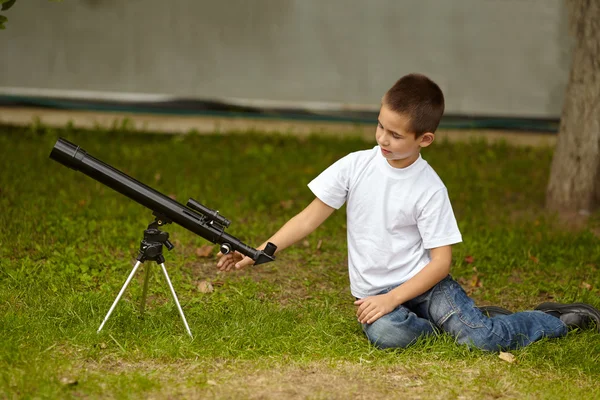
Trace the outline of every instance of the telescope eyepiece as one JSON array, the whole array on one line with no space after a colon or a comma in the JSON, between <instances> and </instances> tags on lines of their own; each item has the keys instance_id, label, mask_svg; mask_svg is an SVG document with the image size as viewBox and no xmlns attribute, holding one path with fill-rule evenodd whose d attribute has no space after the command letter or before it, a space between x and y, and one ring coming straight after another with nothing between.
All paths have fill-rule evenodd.
<instances>
[{"instance_id":1,"label":"telescope eyepiece","mask_svg":"<svg viewBox=\"0 0 600 400\"><path fill-rule=\"evenodd\" d=\"M274 244L270 242L269 241L265 247L264 251L267 255L272 256L273 256L277 248L278 247Z\"/></svg>"},{"instance_id":2,"label":"telescope eyepiece","mask_svg":"<svg viewBox=\"0 0 600 400\"><path fill-rule=\"evenodd\" d=\"M192 198L190 198L187 203L187 206L194 210L199 212L211 220L214 221L225 228L229 226L231 222L226 218L220 215L218 211L209 208L203 205Z\"/></svg>"}]
</instances>

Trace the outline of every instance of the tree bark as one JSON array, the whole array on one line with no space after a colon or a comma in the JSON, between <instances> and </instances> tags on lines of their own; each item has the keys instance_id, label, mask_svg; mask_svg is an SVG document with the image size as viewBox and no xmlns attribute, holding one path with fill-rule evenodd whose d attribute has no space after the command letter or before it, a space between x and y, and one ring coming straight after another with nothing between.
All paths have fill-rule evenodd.
<instances>
[{"instance_id":1,"label":"tree bark","mask_svg":"<svg viewBox=\"0 0 600 400\"><path fill-rule=\"evenodd\" d=\"M566 0L570 16L570 28L575 40L570 76L561 118L557 143L552 163L546 199L548 208L555 211L566 212L590 212L600 206L600 0Z\"/></svg>"}]
</instances>

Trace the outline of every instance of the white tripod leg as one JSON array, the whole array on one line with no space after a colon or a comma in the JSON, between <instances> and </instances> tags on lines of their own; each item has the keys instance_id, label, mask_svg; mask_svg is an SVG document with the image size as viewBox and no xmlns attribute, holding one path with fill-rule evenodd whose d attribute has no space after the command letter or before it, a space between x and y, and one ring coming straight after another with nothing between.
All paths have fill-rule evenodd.
<instances>
[{"instance_id":1,"label":"white tripod leg","mask_svg":"<svg viewBox=\"0 0 600 400\"><path fill-rule=\"evenodd\" d=\"M141 263L140 261L137 261L133 269L122 288L117 297L113 303L97 332L99 333L110 316L120 299L136 272Z\"/></svg>"},{"instance_id":2,"label":"white tripod leg","mask_svg":"<svg viewBox=\"0 0 600 400\"><path fill-rule=\"evenodd\" d=\"M166 268L164 264L165 263L160 263L161 267L164 274L169 287L175 302L186 329L189 335L193 338L192 334L189 327L181 307L174 289L169 278Z\"/></svg>"}]
</instances>

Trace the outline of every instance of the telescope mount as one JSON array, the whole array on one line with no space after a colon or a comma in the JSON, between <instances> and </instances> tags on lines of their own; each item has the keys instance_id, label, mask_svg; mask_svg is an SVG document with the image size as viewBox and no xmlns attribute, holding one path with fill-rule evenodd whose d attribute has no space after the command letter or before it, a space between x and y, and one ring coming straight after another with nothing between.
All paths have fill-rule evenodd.
<instances>
[{"instance_id":1,"label":"telescope mount","mask_svg":"<svg viewBox=\"0 0 600 400\"><path fill-rule=\"evenodd\" d=\"M164 217L154 213L156 218L144 231L144 236L140 243L140 249L134 267L117 296L104 319L97 332L99 333L112 313L130 282L135 275L140 265L146 261L153 261L160 265L188 334L193 337L180 304L167 272L165 265L165 259L162 252L164 245L170 251L175 246L168 240L169 236L168 232L161 231L159 227L173 222ZM151 270L150 263L146 263L144 268L145 272L143 291L140 307L140 311L143 316L144 313L148 287Z\"/></svg>"}]
</instances>

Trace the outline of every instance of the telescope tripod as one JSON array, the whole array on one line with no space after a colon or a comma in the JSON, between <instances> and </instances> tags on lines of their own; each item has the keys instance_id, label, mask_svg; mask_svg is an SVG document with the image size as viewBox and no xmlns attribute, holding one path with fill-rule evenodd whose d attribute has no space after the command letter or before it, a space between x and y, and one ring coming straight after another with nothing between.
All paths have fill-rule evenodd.
<instances>
[{"instance_id":1,"label":"telescope tripod","mask_svg":"<svg viewBox=\"0 0 600 400\"><path fill-rule=\"evenodd\" d=\"M164 222L166 219L157 217L155 221L148 226L144 233L144 237L140 244L140 248L136 263L104 319L97 332L99 333L110 316L139 267L143 263L148 260L153 261L160 265L188 334L193 337L178 299L169 277L164 263L165 259L162 253L163 245L170 251L174 246L168 239L169 234L158 229L159 226L170 222ZM145 274L142 298L140 306L140 311L143 316L144 313L149 280L151 271L149 263L145 265Z\"/></svg>"}]
</instances>

